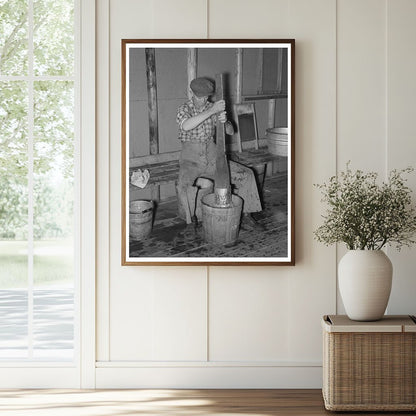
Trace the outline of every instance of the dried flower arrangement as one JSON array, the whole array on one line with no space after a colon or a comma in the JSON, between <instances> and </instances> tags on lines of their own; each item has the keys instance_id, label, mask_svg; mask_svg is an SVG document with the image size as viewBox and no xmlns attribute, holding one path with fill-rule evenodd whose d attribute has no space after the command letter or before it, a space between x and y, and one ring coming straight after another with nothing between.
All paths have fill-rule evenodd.
<instances>
[{"instance_id":1,"label":"dried flower arrangement","mask_svg":"<svg viewBox=\"0 0 416 416\"><path fill-rule=\"evenodd\" d=\"M411 191L402 175L412 172L414 168L408 168L401 170L391 170L387 181L380 184L377 183L378 174L374 172L366 173L360 170L353 172L350 168L348 162L346 171L330 178L329 183L314 185L319 188L323 196L321 202L326 202L329 206L324 218L324 222L314 233L315 238L327 245L340 242L344 242L350 250L379 250L387 244L393 245L399 250L404 246L409 246L415 242L413 238L416 231L416 209L412 206Z\"/></svg>"}]
</instances>

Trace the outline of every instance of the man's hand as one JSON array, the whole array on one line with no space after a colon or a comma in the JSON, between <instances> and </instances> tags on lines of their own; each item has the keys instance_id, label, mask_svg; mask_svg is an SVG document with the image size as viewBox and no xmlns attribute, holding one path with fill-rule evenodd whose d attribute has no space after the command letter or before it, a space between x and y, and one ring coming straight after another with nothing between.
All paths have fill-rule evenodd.
<instances>
[{"instance_id":1,"label":"man's hand","mask_svg":"<svg viewBox=\"0 0 416 416\"><path fill-rule=\"evenodd\" d=\"M222 123L224 123L228 120L227 119L226 111L221 112L218 116L218 120Z\"/></svg>"},{"instance_id":2,"label":"man's hand","mask_svg":"<svg viewBox=\"0 0 416 416\"><path fill-rule=\"evenodd\" d=\"M213 114L220 113L224 112L225 108L225 100L218 100L220 101L216 101L211 108L211 110Z\"/></svg>"},{"instance_id":3,"label":"man's hand","mask_svg":"<svg viewBox=\"0 0 416 416\"><path fill-rule=\"evenodd\" d=\"M232 135L234 134L234 130L233 126L231 122L227 120L226 112L224 111L218 115L218 119L221 123L225 124L225 131L228 135Z\"/></svg>"}]
</instances>

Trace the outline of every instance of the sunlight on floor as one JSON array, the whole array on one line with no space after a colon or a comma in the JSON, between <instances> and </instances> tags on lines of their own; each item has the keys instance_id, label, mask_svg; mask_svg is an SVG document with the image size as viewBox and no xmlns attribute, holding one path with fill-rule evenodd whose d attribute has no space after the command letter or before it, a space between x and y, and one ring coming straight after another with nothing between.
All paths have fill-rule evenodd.
<instances>
[{"instance_id":1,"label":"sunlight on floor","mask_svg":"<svg viewBox=\"0 0 416 416\"><path fill-rule=\"evenodd\" d=\"M247 416L269 416L271 413L251 413L248 408L242 409L237 402L233 403L232 397L228 399L222 394L219 401L210 400L199 395L196 391L175 390L34 390L0 390L0 416L96 416L139 415L210 415L214 416L240 414ZM237 411L228 411L235 406ZM217 410L213 410L214 406Z\"/></svg>"}]
</instances>

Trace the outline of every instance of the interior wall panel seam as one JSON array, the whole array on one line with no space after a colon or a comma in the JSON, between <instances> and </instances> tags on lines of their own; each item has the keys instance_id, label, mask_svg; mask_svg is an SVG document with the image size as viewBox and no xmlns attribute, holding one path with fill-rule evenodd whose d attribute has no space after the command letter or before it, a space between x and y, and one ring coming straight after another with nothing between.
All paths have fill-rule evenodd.
<instances>
[{"instance_id":1,"label":"interior wall panel seam","mask_svg":"<svg viewBox=\"0 0 416 416\"><path fill-rule=\"evenodd\" d=\"M387 179L389 167L388 157L389 151L389 96L389 33L389 6L390 2L389 0L385 0L385 178Z\"/></svg>"},{"instance_id":2,"label":"interior wall panel seam","mask_svg":"<svg viewBox=\"0 0 416 416\"><path fill-rule=\"evenodd\" d=\"M210 15L210 0L206 0L206 9L205 7L206 13L206 38L209 39L210 37L210 33L209 29L210 21L209 17Z\"/></svg>"},{"instance_id":3,"label":"interior wall panel seam","mask_svg":"<svg viewBox=\"0 0 416 416\"><path fill-rule=\"evenodd\" d=\"M339 163L338 158L338 139L339 135L338 126L338 118L339 114L338 101L338 75L339 59L338 50L339 32L338 20L339 0L336 0L335 5L335 174L337 174L338 170ZM335 244L335 262L334 260L335 268L334 272L335 280L335 313L338 313L338 274L337 261L339 253L338 252L338 244Z\"/></svg>"},{"instance_id":4,"label":"interior wall panel seam","mask_svg":"<svg viewBox=\"0 0 416 416\"><path fill-rule=\"evenodd\" d=\"M209 320L210 314L210 269L207 265L205 268L206 272L206 361L209 362L210 360L210 318Z\"/></svg>"}]
</instances>

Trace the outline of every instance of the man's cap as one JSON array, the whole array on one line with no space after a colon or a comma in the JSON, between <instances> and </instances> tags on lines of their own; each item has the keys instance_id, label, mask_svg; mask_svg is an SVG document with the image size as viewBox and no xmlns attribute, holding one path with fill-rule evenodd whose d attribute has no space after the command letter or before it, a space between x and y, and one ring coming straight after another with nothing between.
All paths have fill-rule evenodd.
<instances>
[{"instance_id":1,"label":"man's cap","mask_svg":"<svg viewBox=\"0 0 416 416\"><path fill-rule=\"evenodd\" d=\"M213 82L207 78L202 77L200 78L196 78L191 81L190 86L190 87L194 94L198 97L208 96L213 94L215 90Z\"/></svg>"}]
</instances>

